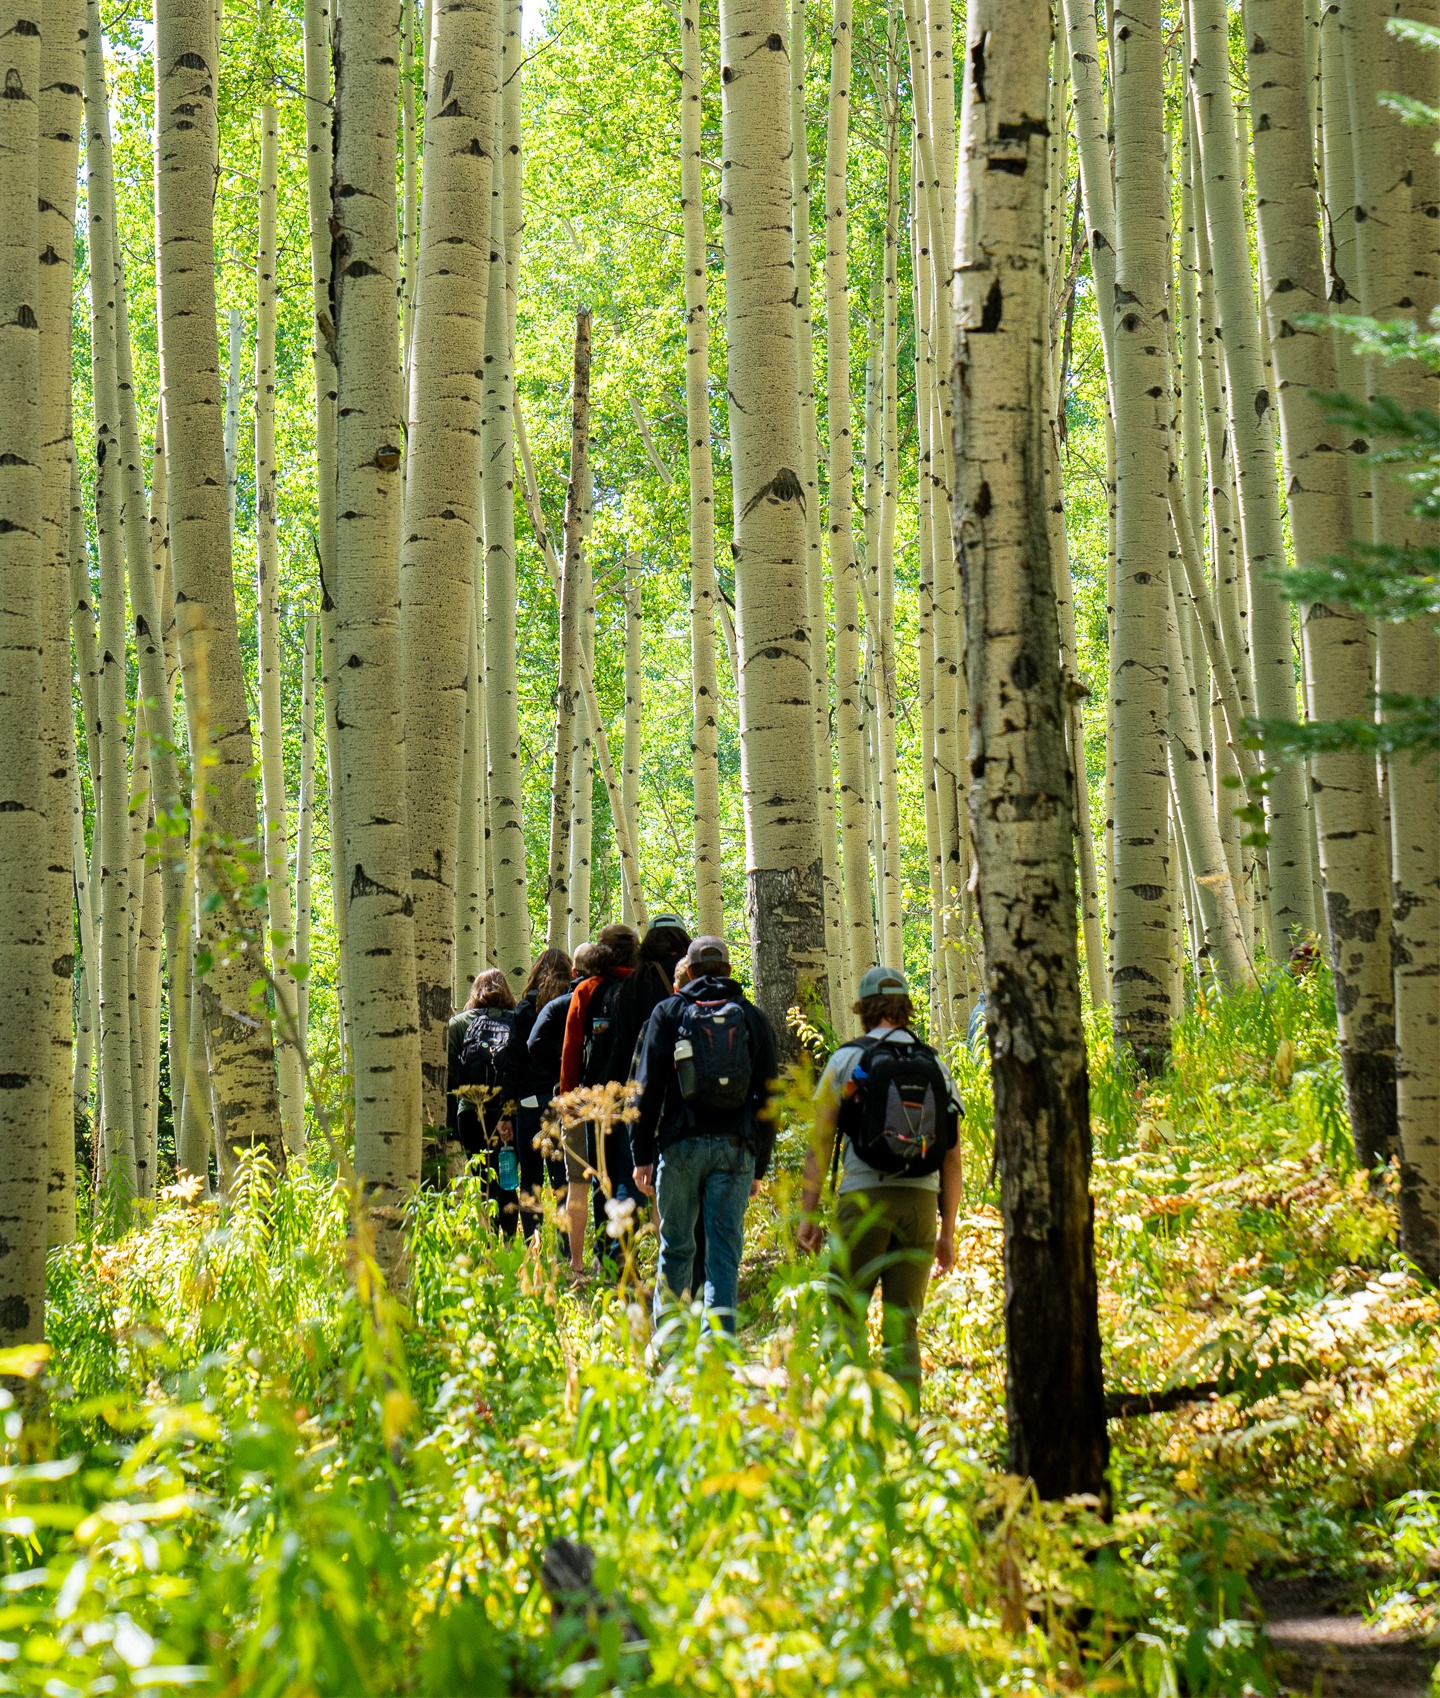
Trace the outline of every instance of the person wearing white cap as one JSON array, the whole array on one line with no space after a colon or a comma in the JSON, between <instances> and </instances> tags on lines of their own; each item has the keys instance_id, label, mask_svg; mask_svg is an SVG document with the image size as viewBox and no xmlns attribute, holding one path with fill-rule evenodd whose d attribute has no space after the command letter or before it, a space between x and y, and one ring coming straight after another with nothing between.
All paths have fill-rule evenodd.
<instances>
[{"instance_id":1,"label":"person wearing white cap","mask_svg":"<svg viewBox=\"0 0 1440 1698\"><path fill-rule=\"evenodd\" d=\"M840 1164L833 1251L841 1282L836 1300L857 1341L862 1340L864 1315L877 1284L881 1285L887 1364L918 1406L921 1365L917 1330L932 1264L944 1273L954 1264L954 1223L963 1187L957 1120L963 1111L951 1075L935 1052L913 1035L914 1008L905 974L897 969L876 965L863 974L854 1011L863 1020L865 1035L841 1045L830 1058L815 1092L815 1131L805 1164L798 1240L803 1250L816 1252L825 1239L817 1214L823 1176L839 1143Z\"/></svg>"}]
</instances>

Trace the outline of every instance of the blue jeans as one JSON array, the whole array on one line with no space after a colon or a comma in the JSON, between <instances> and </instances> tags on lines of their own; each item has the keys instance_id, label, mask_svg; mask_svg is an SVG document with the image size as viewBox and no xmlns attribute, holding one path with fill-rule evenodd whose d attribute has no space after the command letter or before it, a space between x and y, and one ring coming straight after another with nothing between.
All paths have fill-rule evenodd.
<instances>
[{"instance_id":1,"label":"blue jeans","mask_svg":"<svg viewBox=\"0 0 1440 1698\"><path fill-rule=\"evenodd\" d=\"M707 1311L717 1311L723 1328L734 1334L745 1210L754 1176L754 1155L743 1142L729 1138L696 1136L671 1145L660 1155L655 1184L660 1243L660 1266L654 1294L654 1316L658 1326L669 1294L679 1295L691 1289L697 1220L703 1219L705 1233L704 1300Z\"/></svg>"}]
</instances>

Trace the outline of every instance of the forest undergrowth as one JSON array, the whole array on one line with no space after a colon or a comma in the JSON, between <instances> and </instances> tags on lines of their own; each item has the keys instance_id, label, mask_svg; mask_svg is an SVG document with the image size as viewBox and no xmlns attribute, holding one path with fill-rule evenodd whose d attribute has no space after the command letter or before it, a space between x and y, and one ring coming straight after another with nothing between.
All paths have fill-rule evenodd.
<instances>
[{"instance_id":1,"label":"forest undergrowth","mask_svg":"<svg viewBox=\"0 0 1440 1698\"><path fill-rule=\"evenodd\" d=\"M1041 1505L1005 1471L1001 1245L983 1059L965 1050L953 1057L968 1108L966 1190L954 1272L934 1286L921 1333L928 1377L918 1429L892 1380L845 1357L831 1323L823 1266L796 1255L794 1198L805 1135L799 1095L749 1227L738 1346L690 1329L651 1367L646 1310L635 1289L569 1286L552 1248L527 1256L484 1229L474 1186L417 1200L409 1286L392 1297L354 1231L345 1192L319 1162L276 1188L254 1167L228 1210L171 1186L145 1224L116 1243L95 1232L50 1257L49 1349L8 1353L0 1594L0 1690L63 1697L160 1689L256 1695L594 1693L626 1686L673 1693L1226 1693L1275 1690L1249 1584L1256 1574L1320 1573L1343 1580L1382 1624L1423 1632L1440 1629L1440 1471L1436 1298L1395 1252L1393 1200L1351 1157L1328 979L1319 972L1199 1004L1179 1025L1171 1071L1142 1085L1091 1030L1095 1219L1110 1394L1216 1383L1216 1391L1166 1413L1112 1421L1114 1504ZM597 1558L588 1594L559 1609L541 1587L542 1557L556 1537L584 1542ZM641 1236L635 1270L646 1278L654 1243Z\"/></svg>"}]
</instances>

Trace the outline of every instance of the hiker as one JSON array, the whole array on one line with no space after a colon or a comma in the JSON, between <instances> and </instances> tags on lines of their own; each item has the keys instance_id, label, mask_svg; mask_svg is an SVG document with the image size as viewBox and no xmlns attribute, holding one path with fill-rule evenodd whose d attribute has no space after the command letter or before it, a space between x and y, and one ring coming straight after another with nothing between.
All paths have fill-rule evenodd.
<instances>
[{"instance_id":1,"label":"hiker","mask_svg":"<svg viewBox=\"0 0 1440 1698\"><path fill-rule=\"evenodd\" d=\"M640 963L621 991L610 1069L610 1079L624 1083L635 1080L644 1035L655 1007L685 986L690 977L685 955L692 940L679 917L666 914L653 917L640 946ZM697 1288L703 1283L705 1264L705 1237L703 1211L697 1211L692 1283ZM629 1128L624 1129L628 1147L630 1139Z\"/></svg>"},{"instance_id":2,"label":"hiker","mask_svg":"<svg viewBox=\"0 0 1440 1698\"><path fill-rule=\"evenodd\" d=\"M718 936L696 938L685 955L690 982L654 1009L643 1044L637 1078L642 1090L638 1118L631 1129L639 1189L657 1198L661 1260L653 1297L657 1326L667 1301L692 1291L696 1218L703 1214L706 1232L703 1301L727 1332L735 1332L745 1207L768 1167L775 1131L761 1116L778 1071L774 1034L767 1019L748 999L732 975L728 946Z\"/></svg>"},{"instance_id":3,"label":"hiker","mask_svg":"<svg viewBox=\"0 0 1440 1698\"><path fill-rule=\"evenodd\" d=\"M936 1052L913 1035L914 1007L908 982L901 971L877 965L863 975L854 1012L860 1016L866 1034L839 1046L826 1065L815 1092L815 1132L805 1163L798 1242L806 1252L817 1252L825 1236L816 1215L822 1182L838 1139L841 1143L835 1234L842 1285L836 1296L848 1323L863 1338L864 1315L877 1283L881 1285L887 1365L918 1407L921 1366L917 1330L933 1262L944 1273L954 1262L954 1224L963 1186L957 1119L963 1111L951 1076Z\"/></svg>"},{"instance_id":4,"label":"hiker","mask_svg":"<svg viewBox=\"0 0 1440 1698\"><path fill-rule=\"evenodd\" d=\"M576 988L587 979L607 973L614 964L612 952L597 942L586 942L575 949L570 986L539 1007L527 1041L527 1057L535 1075L548 1081L543 1090L537 1093L543 1114L559 1091L562 1057L569 1010ZM573 1129L563 1133L563 1164L565 1169L569 1252L571 1270L578 1273L584 1270L584 1240L588 1210L588 1171L583 1134Z\"/></svg>"},{"instance_id":5,"label":"hiker","mask_svg":"<svg viewBox=\"0 0 1440 1698\"><path fill-rule=\"evenodd\" d=\"M675 977L692 940L682 920L668 913L653 917L639 946L636 967L620 989L610 1035L606 1079L625 1084L633 1075L640 1033L655 1006L673 994Z\"/></svg>"},{"instance_id":6,"label":"hiker","mask_svg":"<svg viewBox=\"0 0 1440 1698\"><path fill-rule=\"evenodd\" d=\"M519 1226L518 1200L519 1174L514 1098L508 1087L506 1060L515 1019L515 999L503 970L485 969L475 979L465 1009L451 1018L448 1030L447 1121L468 1159L480 1158L486 1174L487 1197L497 1205L501 1230L512 1237ZM454 1094L465 1086L485 1094L481 1100Z\"/></svg>"},{"instance_id":7,"label":"hiker","mask_svg":"<svg viewBox=\"0 0 1440 1698\"><path fill-rule=\"evenodd\" d=\"M539 1146L543 1114L553 1096L558 1072L558 1048L555 1067L546 1066L545 1058L532 1056L528 1043L542 1010L552 1002L563 1001L567 1007L572 981L572 961L562 949L546 949L535 960L515 1012L510 1041L504 1061L507 1084L516 1101L516 1134L520 1179L521 1226L527 1238L536 1238L543 1222L542 1198L547 1175L552 1189L563 1193L566 1183L563 1159L546 1160ZM557 1033L563 1037L563 1025L557 1023Z\"/></svg>"},{"instance_id":8,"label":"hiker","mask_svg":"<svg viewBox=\"0 0 1440 1698\"><path fill-rule=\"evenodd\" d=\"M610 955L607 967L576 985L567 1016L558 1093L563 1095L579 1087L609 1083L622 995L639 962L639 938L629 926L613 924L602 927L595 942ZM603 1153L598 1149L593 1124L585 1130L585 1156L592 1173L589 1189L596 1232L596 1255L599 1271L618 1272L620 1244L607 1234L607 1203L612 1200L636 1202L629 1142L622 1125L606 1135ZM576 1206L572 1195L571 1218L575 1218Z\"/></svg>"}]
</instances>

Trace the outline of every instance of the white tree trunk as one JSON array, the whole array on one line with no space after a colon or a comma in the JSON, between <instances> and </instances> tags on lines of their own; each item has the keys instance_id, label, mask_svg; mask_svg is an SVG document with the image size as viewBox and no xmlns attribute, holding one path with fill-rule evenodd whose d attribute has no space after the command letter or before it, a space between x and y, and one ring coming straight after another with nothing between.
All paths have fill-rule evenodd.
<instances>
[{"instance_id":1,"label":"white tree trunk","mask_svg":"<svg viewBox=\"0 0 1440 1698\"><path fill-rule=\"evenodd\" d=\"M848 143L853 45L851 0L834 0L826 154L826 363L827 379L829 542L834 617L836 718L844 896L844 977L836 995L835 1014L847 1013L855 999L855 985L876 952L870 890L863 713L859 667L859 575L853 526L853 449L850 378L850 331L847 289L848 243Z\"/></svg>"},{"instance_id":2,"label":"white tree trunk","mask_svg":"<svg viewBox=\"0 0 1440 1698\"><path fill-rule=\"evenodd\" d=\"M1322 561L1351 526L1351 496L1344 432L1326 420L1312 395L1340 387L1335 350L1343 338L1295 322L1304 314L1325 312L1326 294L1307 96L1303 21L1284 0L1247 0L1247 33L1256 115L1254 150L1263 292L1275 361L1287 505L1299 563ZM1389 927L1382 923L1390 903L1388 847L1384 840L1373 756L1352 749L1313 757L1311 787L1316 815L1348 1106L1359 1159L1370 1168L1395 1142L1394 1004ZM1372 712L1370 646L1364 619L1342 604L1311 603L1302 610L1308 711L1315 720L1362 718Z\"/></svg>"},{"instance_id":3,"label":"white tree trunk","mask_svg":"<svg viewBox=\"0 0 1440 1698\"><path fill-rule=\"evenodd\" d=\"M305 1149L305 1103L296 982L288 970L296 958L290 886L282 692L282 662L275 442L276 278L276 222L278 191L278 141L276 108L268 103L261 107L261 146L258 220L255 439L257 643L259 674L258 698L263 810L263 848L273 974L274 1014L281 1121L287 1152L298 1157Z\"/></svg>"},{"instance_id":4,"label":"white tree trunk","mask_svg":"<svg viewBox=\"0 0 1440 1698\"><path fill-rule=\"evenodd\" d=\"M254 761L233 587L216 331L213 202L217 164L216 49L213 14L207 0L158 0L155 50L160 65L158 192L161 370L167 434L171 553L192 757L204 772L203 824L223 840L249 846L257 837ZM250 996L262 940L254 936L222 935L227 920L221 909L205 916L204 943L213 961L200 986L211 1088L218 1116L217 1135L224 1148L261 1144L279 1168L284 1162L270 1030Z\"/></svg>"},{"instance_id":5,"label":"white tree trunk","mask_svg":"<svg viewBox=\"0 0 1440 1698\"><path fill-rule=\"evenodd\" d=\"M1088 1090L1077 955L1077 914L1056 608L1045 511L1046 375L1049 359L1044 194L1048 30L1036 27L1027 9L1001 0L970 0L956 249L956 536L964 580L969 694L972 707L970 812L976 849L986 969L987 1029L995 1091L997 1152L1004 1213L1010 1467L1049 1497L1102 1489L1107 1457L1091 1208Z\"/></svg>"},{"instance_id":6,"label":"white tree trunk","mask_svg":"<svg viewBox=\"0 0 1440 1698\"><path fill-rule=\"evenodd\" d=\"M491 282L487 297L485 391L482 436L485 529L484 616L489 857L495 924L487 930L489 946L517 994L528 974L531 957L531 930L527 894L522 780L516 676L516 583L514 519L514 363L513 280L518 267L520 231L520 138L518 104L521 76L518 30L510 0L503 0L501 27L502 140L504 166L499 184L492 185Z\"/></svg>"},{"instance_id":7,"label":"white tree trunk","mask_svg":"<svg viewBox=\"0 0 1440 1698\"><path fill-rule=\"evenodd\" d=\"M723 212L737 595L741 734L746 751L744 789L747 841L747 898L757 1002L771 1018L784 1051L791 1047L784 1016L811 988L826 998L823 884L814 781L812 659L808 628L800 412L794 379L798 325L795 293L788 78L783 0L722 0Z\"/></svg>"},{"instance_id":8,"label":"white tree trunk","mask_svg":"<svg viewBox=\"0 0 1440 1698\"><path fill-rule=\"evenodd\" d=\"M49 843L47 856L48 944L51 962L49 1159L47 1183L47 1240L53 1246L70 1243L75 1236L74 1081L79 1072L73 1055L76 886L72 872L72 794L77 775L69 631L69 573L71 546L71 484L75 461L71 394L74 261L78 144L83 117L84 0L48 0L42 11L38 101L38 199L36 313L39 329L38 403L43 485L42 527L38 568L42 598L44 680L44 727ZM85 986L81 986L80 1012L88 1025Z\"/></svg>"},{"instance_id":9,"label":"white tree trunk","mask_svg":"<svg viewBox=\"0 0 1440 1698\"><path fill-rule=\"evenodd\" d=\"M1274 420L1263 357L1243 206L1243 175L1230 87L1229 10L1223 0L1189 0L1190 73L1198 117L1196 127L1205 185L1205 205L1229 401L1228 419L1238 487L1242 538L1248 567L1256 704L1262 719L1292 722L1296 719L1296 685L1289 605L1268 576L1286 564L1276 468ZM1289 756L1271 767L1266 799L1273 947L1281 956L1314 929L1303 764Z\"/></svg>"},{"instance_id":10,"label":"white tree trunk","mask_svg":"<svg viewBox=\"0 0 1440 1698\"><path fill-rule=\"evenodd\" d=\"M346 897L343 875L343 856L332 849L344 840L339 811L340 764L336 718L336 656L333 586L336 479L336 387L334 330L330 298L331 242L329 229L332 150L330 71L331 10L329 0L304 0L304 54L307 198L315 317L312 343L316 428L316 520L314 541L319 581L320 676L323 701L333 923L339 962L337 989L340 1008L342 1051L348 1046L344 968L348 953L345 939Z\"/></svg>"},{"instance_id":11,"label":"white tree trunk","mask_svg":"<svg viewBox=\"0 0 1440 1698\"><path fill-rule=\"evenodd\" d=\"M624 590L624 675L625 691L624 736L621 782L621 801L625 827L631 834L632 843L637 843L640 802L644 689L643 572L640 556L632 553L626 556ZM638 920L629 886L625 882L622 893L622 921L634 927ZM713 662L713 628L711 646Z\"/></svg>"},{"instance_id":12,"label":"white tree trunk","mask_svg":"<svg viewBox=\"0 0 1440 1698\"><path fill-rule=\"evenodd\" d=\"M719 596L715 573L714 499L709 398L709 322L707 292L707 246L701 150L703 91L699 0L681 0L681 205L685 247L686 391L691 580L692 766L696 876L696 918L699 935L723 935L724 918L722 890L718 752L718 685L715 654L715 610Z\"/></svg>"},{"instance_id":13,"label":"white tree trunk","mask_svg":"<svg viewBox=\"0 0 1440 1698\"><path fill-rule=\"evenodd\" d=\"M806 101L806 0L792 0L790 15L789 74L797 304L799 324L796 346L803 465L800 471L805 492L807 608L813 664L812 675L818 826L821 852L827 977L838 987L843 981L840 873L834 788L834 767L830 739L830 680L822 543L823 528L818 476L819 448L816 402L814 332L811 277L811 194Z\"/></svg>"},{"instance_id":14,"label":"white tree trunk","mask_svg":"<svg viewBox=\"0 0 1440 1698\"><path fill-rule=\"evenodd\" d=\"M42 732L45 697L45 601L41 573L46 491L41 465L39 231L41 36L33 9L12 6L7 13L0 53L6 99L0 102L0 206L0 296L4 328L0 341L0 593L0 728L0 870L6 897L0 908L0 964L5 992L0 1001L0 1071L6 1084L0 1118L0 1347L43 1338L51 1106L53 949L50 930L49 849L53 787L46 778L47 741Z\"/></svg>"},{"instance_id":15,"label":"white tree trunk","mask_svg":"<svg viewBox=\"0 0 1440 1698\"><path fill-rule=\"evenodd\" d=\"M1402 753L1387 757L1393 897L1397 1116L1401 1163L1401 1240L1432 1278L1440 1278L1440 894L1440 776L1433 763ZM1440 292L1426 213L1437 211L1437 164L1428 134L1402 129L1398 117L1378 104L1383 91L1430 99L1434 60L1422 48L1401 49L1383 29L1387 17L1403 15L1434 24L1433 5L1353 4L1343 4L1358 225L1357 253L1362 311L1375 317L1427 324ZM1377 685L1382 694L1440 695L1440 651L1429 620L1382 624L1379 632ZM1378 543L1429 544L1429 525L1409 514L1406 488L1388 466L1375 465L1371 475L1373 536ZM1436 380L1412 361L1383 368L1371 359L1366 386L1411 408L1436 405Z\"/></svg>"},{"instance_id":16,"label":"white tree trunk","mask_svg":"<svg viewBox=\"0 0 1440 1698\"><path fill-rule=\"evenodd\" d=\"M1114 15L1118 42L1114 68L1116 221L1117 241L1113 323L1117 508L1115 614L1112 657L1114 801L1113 904L1110 917L1115 1041L1127 1045L1144 1068L1158 1071L1168 1054L1171 999L1171 856L1167 777L1168 687L1169 524L1164 495L1169 466L1167 283L1168 212L1164 181L1163 44L1160 0L1120 0Z\"/></svg>"},{"instance_id":17,"label":"white tree trunk","mask_svg":"<svg viewBox=\"0 0 1440 1698\"><path fill-rule=\"evenodd\" d=\"M98 8L92 0L88 13L90 31L85 64L89 248L102 262L91 270L91 357L96 439L96 537L99 566L99 664L96 741L91 747L93 780L98 770L97 817L100 906L100 1065L104 1115L97 1168L102 1183L122 1186L127 1201L136 1194L129 948L131 905L126 736L126 623L123 534L121 521L122 481L116 351L113 176L110 164L110 138Z\"/></svg>"},{"instance_id":18,"label":"white tree trunk","mask_svg":"<svg viewBox=\"0 0 1440 1698\"><path fill-rule=\"evenodd\" d=\"M548 948L571 949L571 836L573 824L577 699L581 659L580 632L589 483L588 452L591 314L583 307L577 310L571 392L571 430L569 474L564 525L564 548L559 611L559 647L547 890Z\"/></svg>"},{"instance_id":19,"label":"white tree trunk","mask_svg":"<svg viewBox=\"0 0 1440 1698\"><path fill-rule=\"evenodd\" d=\"M300 1042L308 1048L308 1022L311 976L312 918L312 882L315 800L316 664L317 619L313 608L306 608L303 629L299 788L297 803L297 835L294 910L295 920L295 958L304 970L296 990L296 1022Z\"/></svg>"},{"instance_id":20,"label":"white tree trunk","mask_svg":"<svg viewBox=\"0 0 1440 1698\"><path fill-rule=\"evenodd\" d=\"M398 93L398 14L361 6L337 24L335 54L336 147L332 202L332 295L337 357L337 515L335 566L337 712L347 918L349 1021L355 1092L355 1169L378 1192L382 1205L396 1205L419 1178L422 1134L410 851L405 816L405 765L400 675L399 576L403 423L395 306L398 283L395 128Z\"/></svg>"},{"instance_id":21,"label":"white tree trunk","mask_svg":"<svg viewBox=\"0 0 1440 1698\"><path fill-rule=\"evenodd\" d=\"M413 307L411 403L401 569L401 698L404 705L409 833L425 1127L432 1133L446 1124L446 1038L454 973L455 876L470 630L468 617L476 555L483 537L481 438L486 311L491 279L489 228L496 171L498 21L495 0L468 0L439 10L427 96L418 285Z\"/></svg>"}]
</instances>

